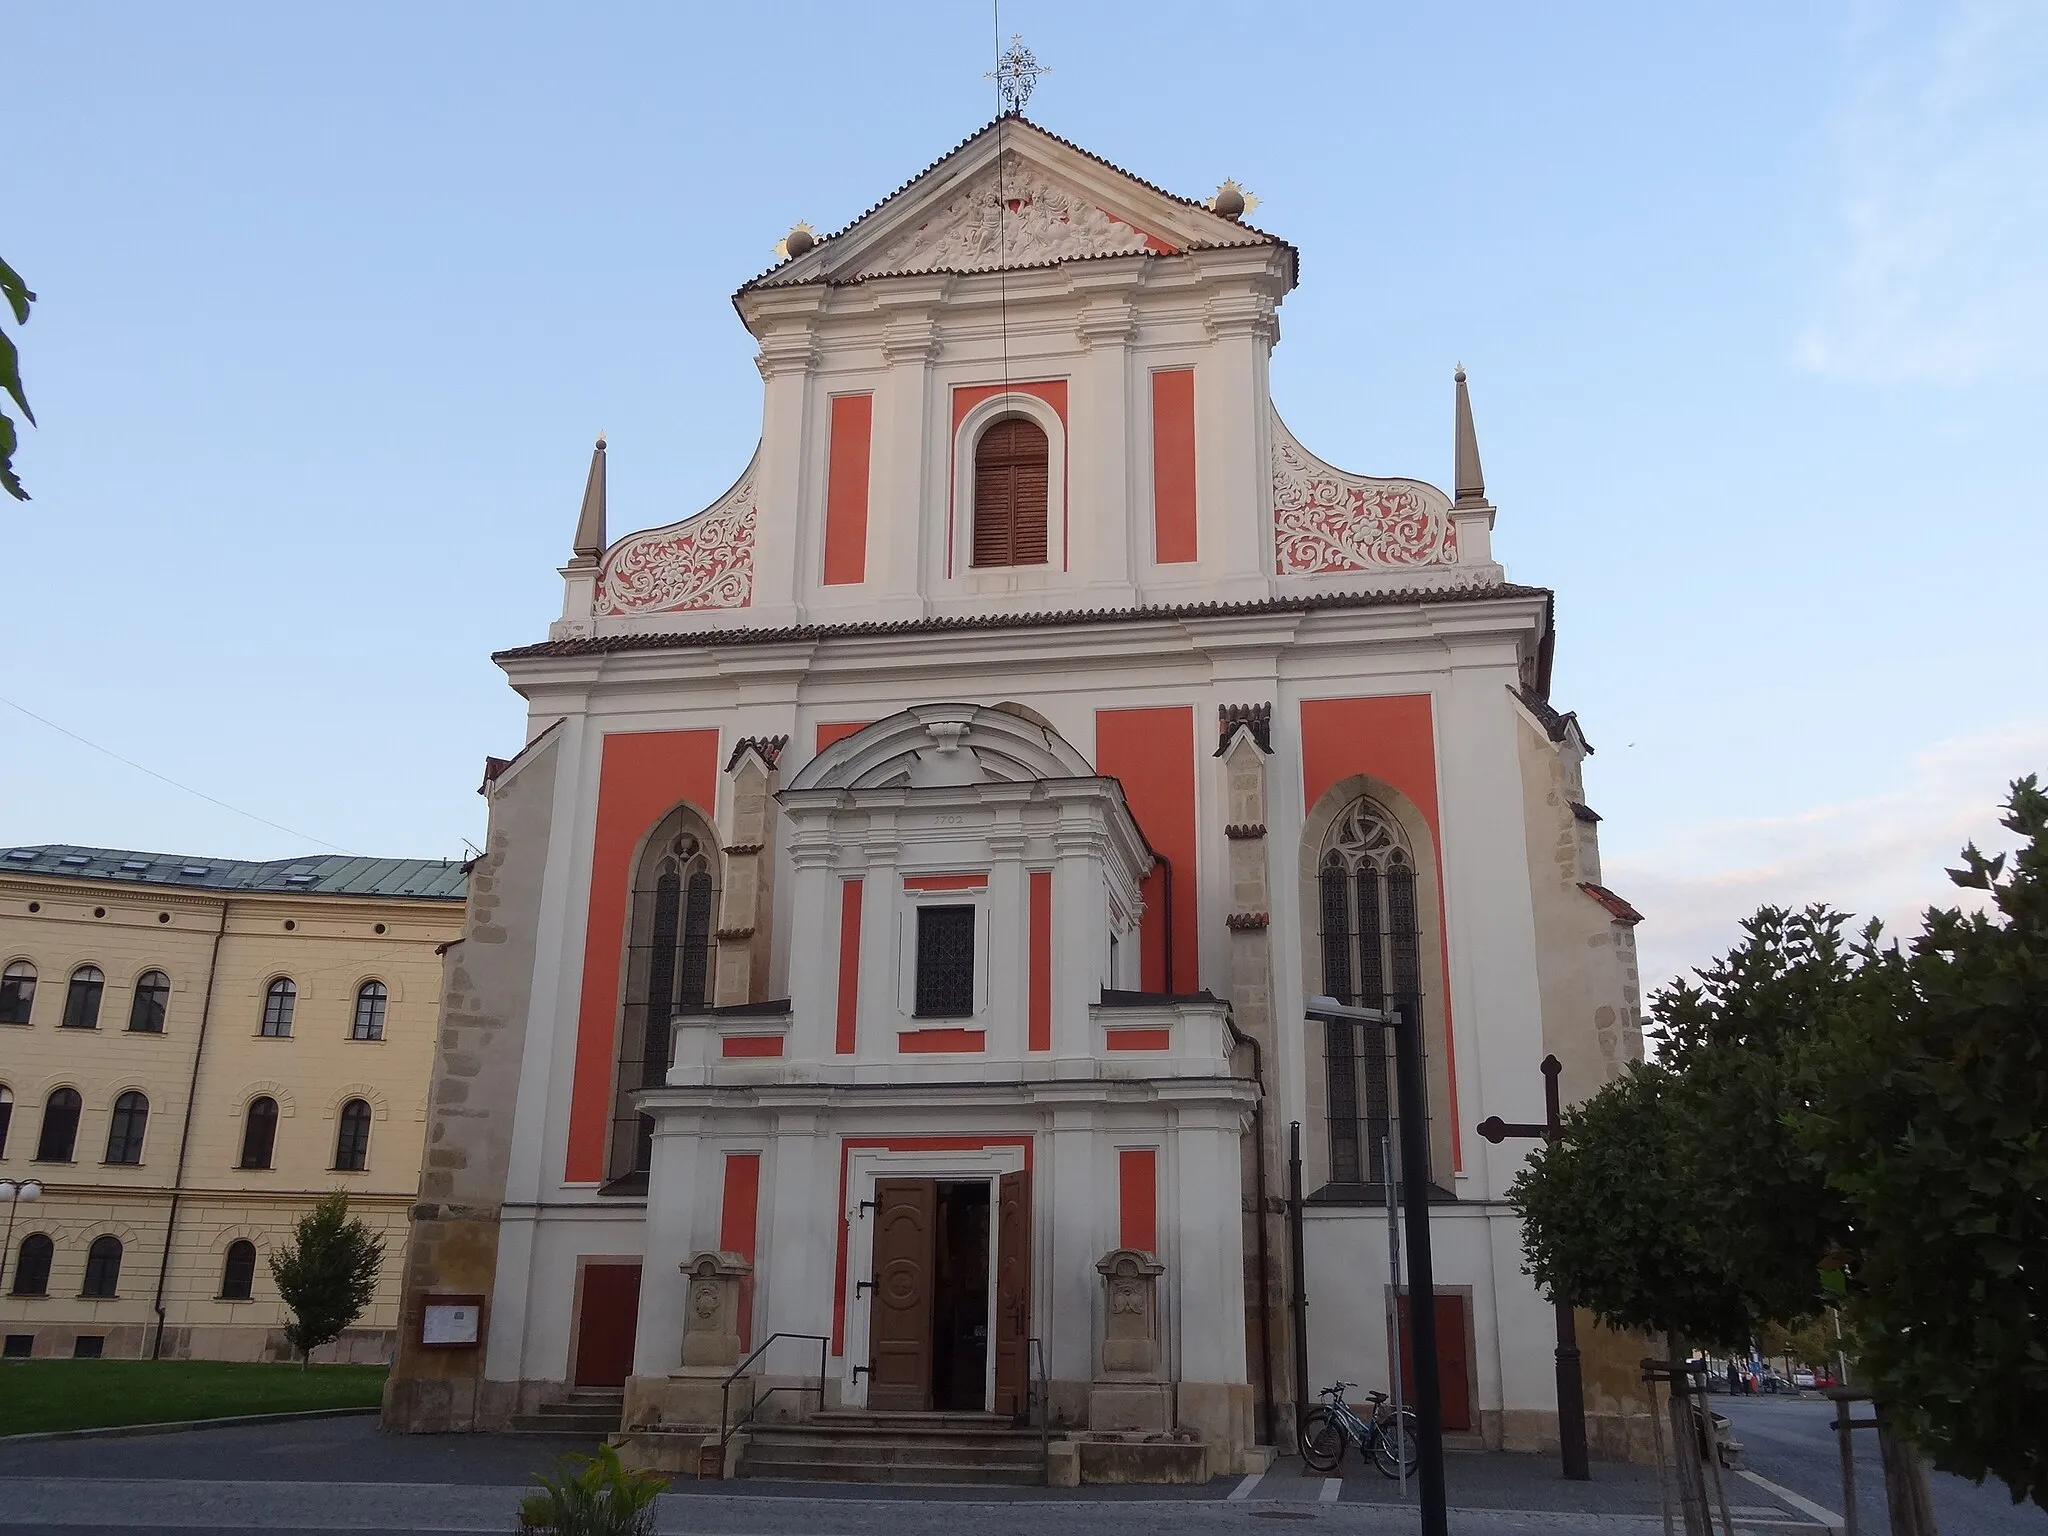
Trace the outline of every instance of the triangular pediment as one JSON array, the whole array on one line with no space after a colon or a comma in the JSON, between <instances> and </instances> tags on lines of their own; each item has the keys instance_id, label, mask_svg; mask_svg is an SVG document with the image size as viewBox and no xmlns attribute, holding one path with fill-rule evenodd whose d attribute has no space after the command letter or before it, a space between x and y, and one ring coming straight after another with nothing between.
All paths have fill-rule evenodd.
<instances>
[{"instance_id":1,"label":"triangular pediment","mask_svg":"<svg viewBox=\"0 0 2048 1536\"><path fill-rule=\"evenodd\" d=\"M1016 116L992 123L848 227L748 285L761 288L928 273L975 273L1113 256L1173 256L1192 249L1281 244L1274 237L1163 191Z\"/></svg>"}]
</instances>

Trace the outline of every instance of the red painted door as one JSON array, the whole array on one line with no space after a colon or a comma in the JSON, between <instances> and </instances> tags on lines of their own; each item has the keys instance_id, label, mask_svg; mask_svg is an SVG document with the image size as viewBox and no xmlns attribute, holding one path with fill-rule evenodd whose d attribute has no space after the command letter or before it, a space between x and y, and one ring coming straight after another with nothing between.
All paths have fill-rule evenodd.
<instances>
[{"instance_id":1,"label":"red painted door","mask_svg":"<svg viewBox=\"0 0 2048 1536\"><path fill-rule=\"evenodd\" d=\"M996 1298L995 1413L1021 1417L1028 1410L1029 1346L1031 1323L1031 1207L1030 1172L1022 1171L1001 1175L998 1192Z\"/></svg>"},{"instance_id":2,"label":"red painted door","mask_svg":"<svg viewBox=\"0 0 2048 1536\"><path fill-rule=\"evenodd\" d=\"M642 1267L637 1263L591 1263L583 1267L580 1309L578 1318L575 1385L579 1387L622 1387L632 1370Z\"/></svg>"},{"instance_id":3,"label":"red painted door","mask_svg":"<svg viewBox=\"0 0 2048 1536\"><path fill-rule=\"evenodd\" d=\"M876 1224L874 1244L874 1286L870 1316L871 1351L868 1407L880 1411L927 1411L931 1405L933 1350L933 1262L937 1185L932 1179L882 1180L876 1182Z\"/></svg>"},{"instance_id":4,"label":"red painted door","mask_svg":"<svg viewBox=\"0 0 2048 1536\"><path fill-rule=\"evenodd\" d=\"M1439 1294L1435 1298L1440 1389L1444 1431L1468 1431L1474 1428L1468 1375L1469 1337L1465 1299L1462 1294ZM1400 1296L1402 1390L1404 1402L1413 1402L1414 1381L1409 1316L1409 1296Z\"/></svg>"}]
</instances>

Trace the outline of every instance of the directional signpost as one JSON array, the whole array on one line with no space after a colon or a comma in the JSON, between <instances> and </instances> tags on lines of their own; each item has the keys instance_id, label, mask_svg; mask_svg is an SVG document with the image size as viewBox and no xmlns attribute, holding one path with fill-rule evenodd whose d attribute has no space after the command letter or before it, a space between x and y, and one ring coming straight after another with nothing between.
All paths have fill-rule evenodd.
<instances>
[{"instance_id":1,"label":"directional signpost","mask_svg":"<svg viewBox=\"0 0 2048 1536\"><path fill-rule=\"evenodd\" d=\"M1560 1297L1555 1304L1556 1324L1555 1369L1561 1455L1564 1477L1574 1480L1590 1480L1580 1352L1576 1338L1574 1309L1568 1299ZM1552 1144L1562 1135L1559 1080L1563 1067L1555 1055L1547 1055L1539 1067L1545 1078L1546 1122L1541 1125L1508 1123L1493 1115L1476 1127L1481 1137L1496 1145L1508 1137L1540 1138Z\"/></svg>"}]
</instances>

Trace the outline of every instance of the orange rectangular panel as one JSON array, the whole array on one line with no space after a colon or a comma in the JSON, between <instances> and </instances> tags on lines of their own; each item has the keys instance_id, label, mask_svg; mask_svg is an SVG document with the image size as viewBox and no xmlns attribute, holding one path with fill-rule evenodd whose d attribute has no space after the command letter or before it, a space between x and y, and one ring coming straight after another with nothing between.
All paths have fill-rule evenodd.
<instances>
[{"instance_id":1,"label":"orange rectangular panel","mask_svg":"<svg viewBox=\"0 0 2048 1536\"><path fill-rule=\"evenodd\" d=\"M720 1225L720 1250L739 1254L751 1264L756 1257L761 1160L760 1153L728 1153L725 1159ZM739 1304L738 1333L742 1350L750 1348L753 1277L751 1273L741 1279Z\"/></svg>"},{"instance_id":2,"label":"orange rectangular panel","mask_svg":"<svg viewBox=\"0 0 2048 1536\"><path fill-rule=\"evenodd\" d=\"M1171 1031L1167 1028L1147 1028L1125 1027L1106 1029L1105 1034L1106 1048L1111 1051L1161 1051L1171 1049Z\"/></svg>"},{"instance_id":3,"label":"orange rectangular panel","mask_svg":"<svg viewBox=\"0 0 2048 1536\"><path fill-rule=\"evenodd\" d=\"M863 721L844 722L820 722L815 728L815 754L820 754L839 741L863 729L871 722Z\"/></svg>"},{"instance_id":4,"label":"orange rectangular panel","mask_svg":"<svg viewBox=\"0 0 2048 1536\"><path fill-rule=\"evenodd\" d=\"M1052 1048L1051 965L1052 895L1052 875L1050 871L1031 871L1028 884L1027 1017L1027 1050L1048 1051Z\"/></svg>"},{"instance_id":5,"label":"orange rectangular panel","mask_svg":"<svg viewBox=\"0 0 2048 1536\"><path fill-rule=\"evenodd\" d=\"M1158 1250L1157 1193L1157 1150L1125 1148L1118 1151L1119 1246L1155 1254Z\"/></svg>"},{"instance_id":6,"label":"orange rectangular panel","mask_svg":"<svg viewBox=\"0 0 2048 1536\"><path fill-rule=\"evenodd\" d=\"M736 1036L723 1038L721 1042L721 1056L727 1059L756 1058L780 1058L783 1054L783 1039L779 1036Z\"/></svg>"},{"instance_id":7,"label":"orange rectangular panel","mask_svg":"<svg viewBox=\"0 0 2048 1536\"><path fill-rule=\"evenodd\" d=\"M928 1053L981 1052L985 1050L985 1031L977 1029L944 1027L919 1030L898 1035L898 1052L907 1054Z\"/></svg>"},{"instance_id":8,"label":"orange rectangular panel","mask_svg":"<svg viewBox=\"0 0 2048 1536\"><path fill-rule=\"evenodd\" d=\"M1192 991L1200 977L1195 804L1195 732L1192 706L1096 711L1096 771L1120 780L1129 808L1154 851L1171 861L1175 976L1165 975L1166 870L1156 867L1141 885L1145 907L1140 936L1141 988L1152 991Z\"/></svg>"},{"instance_id":9,"label":"orange rectangular panel","mask_svg":"<svg viewBox=\"0 0 2048 1536\"><path fill-rule=\"evenodd\" d=\"M617 1040L623 950L635 853L651 827L679 803L688 801L714 826L720 758L717 729L608 734L603 737L564 1178L571 1183L596 1183L604 1178Z\"/></svg>"},{"instance_id":10,"label":"orange rectangular panel","mask_svg":"<svg viewBox=\"0 0 2048 1536\"><path fill-rule=\"evenodd\" d=\"M1412 802L1429 828L1434 847L1442 975L1450 976L1441 853L1442 839L1436 776L1432 698L1427 694L1304 700L1300 706L1304 812L1311 810L1335 785L1350 777L1364 775L1392 788ZM1446 1038L1442 1049L1448 1092L1453 1168L1463 1168L1455 1052ZM1452 1031L1449 995L1443 1000L1445 1033Z\"/></svg>"},{"instance_id":11,"label":"orange rectangular panel","mask_svg":"<svg viewBox=\"0 0 2048 1536\"><path fill-rule=\"evenodd\" d=\"M1194 370L1187 368L1152 372L1153 481L1155 561L1161 564L1194 562L1198 557Z\"/></svg>"},{"instance_id":12,"label":"orange rectangular panel","mask_svg":"<svg viewBox=\"0 0 2048 1536\"><path fill-rule=\"evenodd\" d=\"M862 915L863 882L859 879L842 880L842 902L840 922L835 1052L839 1054L852 1054L856 1047L856 1026L859 986L860 939Z\"/></svg>"},{"instance_id":13,"label":"orange rectangular panel","mask_svg":"<svg viewBox=\"0 0 2048 1536\"><path fill-rule=\"evenodd\" d=\"M863 393L836 395L831 400L825 527L823 584L858 584L864 581L868 517L873 395Z\"/></svg>"},{"instance_id":14,"label":"orange rectangular panel","mask_svg":"<svg viewBox=\"0 0 2048 1536\"><path fill-rule=\"evenodd\" d=\"M903 889L915 891L981 890L987 888L989 876L985 873L968 874L920 875L906 875L903 879Z\"/></svg>"}]
</instances>

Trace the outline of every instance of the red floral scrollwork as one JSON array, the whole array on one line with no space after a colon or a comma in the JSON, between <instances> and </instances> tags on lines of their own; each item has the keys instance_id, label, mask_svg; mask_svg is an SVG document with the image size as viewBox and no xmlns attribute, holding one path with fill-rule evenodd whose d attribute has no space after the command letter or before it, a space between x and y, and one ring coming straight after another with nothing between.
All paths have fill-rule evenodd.
<instances>
[{"instance_id":1,"label":"red floral scrollwork","mask_svg":"<svg viewBox=\"0 0 2048 1536\"><path fill-rule=\"evenodd\" d=\"M1416 480L1358 476L1335 469L1304 450L1275 415L1272 475L1277 575L1296 575L1456 564L1458 560L1457 529L1449 517L1449 500L1435 487Z\"/></svg>"},{"instance_id":2,"label":"red floral scrollwork","mask_svg":"<svg viewBox=\"0 0 2048 1536\"><path fill-rule=\"evenodd\" d=\"M651 613L748 607L752 599L756 510L752 471L708 510L680 523L631 535L608 550L600 567L594 613L614 617Z\"/></svg>"}]
</instances>

